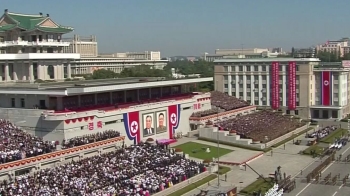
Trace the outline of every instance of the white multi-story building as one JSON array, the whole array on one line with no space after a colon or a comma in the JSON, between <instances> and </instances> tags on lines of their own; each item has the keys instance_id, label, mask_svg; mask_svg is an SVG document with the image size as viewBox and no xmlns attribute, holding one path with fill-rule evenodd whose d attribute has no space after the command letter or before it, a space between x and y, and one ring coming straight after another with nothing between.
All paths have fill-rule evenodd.
<instances>
[{"instance_id":1,"label":"white multi-story building","mask_svg":"<svg viewBox=\"0 0 350 196\"><path fill-rule=\"evenodd\" d=\"M61 80L71 77L70 61L81 58L79 54L67 53L63 53L62 48L70 44L62 41L62 35L73 31L74 28L62 26L53 21L48 14L44 16L42 13L36 15L32 15L12 13L5 9L5 12L0 19L0 77L0 81L33 81L38 79L43 80Z\"/></svg>"},{"instance_id":2,"label":"white multi-story building","mask_svg":"<svg viewBox=\"0 0 350 196\"><path fill-rule=\"evenodd\" d=\"M247 101L254 105L266 108L271 108L284 111L288 114L292 114L299 115L303 118L324 119L340 119L350 112L349 108L350 98L350 89L348 84L350 81L350 70L346 63L332 63L330 64L322 63L316 58L265 58L260 59L223 59L215 61L215 86L218 90Z\"/></svg>"},{"instance_id":3,"label":"white multi-story building","mask_svg":"<svg viewBox=\"0 0 350 196\"><path fill-rule=\"evenodd\" d=\"M321 44L316 47L317 51L321 51L326 52L335 53L339 54L340 58L341 57L345 56L343 55L349 52L349 43L348 45L349 39L345 38L344 38L337 41L328 41L324 44Z\"/></svg>"}]
</instances>

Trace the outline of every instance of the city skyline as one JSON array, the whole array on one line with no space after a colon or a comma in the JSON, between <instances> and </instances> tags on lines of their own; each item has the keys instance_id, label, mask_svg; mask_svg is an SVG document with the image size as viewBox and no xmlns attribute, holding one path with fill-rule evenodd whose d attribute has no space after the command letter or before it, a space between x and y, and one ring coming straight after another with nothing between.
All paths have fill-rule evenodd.
<instances>
[{"instance_id":1,"label":"city skyline","mask_svg":"<svg viewBox=\"0 0 350 196\"><path fill-rule=\"evenodd\" d=\"M250 4L240 0L229 2L205 1L182 1L161 3L154 1L141 2L137 1L127 1L105 2L101 4L95 2L83 4L77 1L69 1L63 0L58 3L53 2L49 4L41 0L33 1L30 7L21 6L27 1L20 0L13 2L3 2L3 8L15 13L34 14L41 12L45 14L50 14L59 24L71 26L76 30L72 33L86 36L96 34L100 53L131 51L144 51L148 50L161 51L163 56L176 56L181 55L192 56L198 56L206 52L212 53L217 48L243 48L251 48L255 47L264 48L281 47L288 51L292 47L306 47L349 36L350 27L343 25L341 21L345 19L350 15L347 11L347 1L341 0L332 3L325 0L318 1L317 6L311 2L298 0L291 2L280 2L274 0ZM339 14L329 15L335 9ZM71 32L66 37L72 36Z\"/></svg>"}]
</instances>

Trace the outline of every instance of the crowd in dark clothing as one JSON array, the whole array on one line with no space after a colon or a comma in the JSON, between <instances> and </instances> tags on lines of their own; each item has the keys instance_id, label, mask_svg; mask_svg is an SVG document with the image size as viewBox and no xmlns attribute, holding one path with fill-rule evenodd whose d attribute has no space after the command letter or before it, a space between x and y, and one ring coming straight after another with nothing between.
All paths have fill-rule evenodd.
<instances>
[{"instance_id":1,"label":"crowd in dark clothing","mask_svg":"<svg viewBox=\"0 0 350 196\"><path fill-rule=\"evenodd\" d=\"M314 138L321 139L327 136L331 133L337 129L337 127L335 126L329 126L325 127L319 130L309 134L307 134L308 139L309 138Z\"/></svg>"},{"instance_id":2,"label":"crowd in dark clothing","mask_svg":"<svg viewBox=\"0 0 350 196\"><path fill-rule=\"evenodd\" d=\"M71 148L77 146L85 145L86 144L101 141L117 137L120 137L120 132L113 130L107 130L107 131L91 134L75 137L67 140L63 140L62 145L62 149Z\"/></svg>"},{"instance_id":3,"label":"crowd in dark clothing","mask_svg":"<svg viewBox=\"0 0 350 196\"><path fill-rule=\"evenodd\" d=\"M211 94L211 105L221 108L227 111L236 109L249 106L251 104L246 101L239 99L233 96L230 96L224 93L217 91L212 91Z\"/></svg>"},{"instance_id":4,"label":"crowd in dark clothing","mask_svg":"<svg viewBox=\"0 0 350 196\"><path fill-rule=\"evenodd\" d=\"M221 128L229 131L233 130L243 138L247 138L252 139L256 141L266 142L266 140L270 141L296 129L304 125L302 124L299 119L292 118L289 116L285 116L278 112L270 111L266 110L255 112L256 113L236 117L236 118L223 121L219 122L218 124Z\"/></svg>"},{"instance_id":5,"label":"crowd in dark clothing","mask_svg":"<svg viewBox=\"0 0 350 196\"><path fill-rule=\"evenodd\" d=\"M191 160L185 159L183 155L178 155L173 151L156 145L146 144L140 144L138 145L122 148L116 151L87 158L49 169L45 169L31 175L25 175L17 177L14 182L9 182L5 181L0 184L0 195L38 195L42 196L61 195L98 196L102 195L110 196L114 195L123 196L148 196L194 176L206 170L203 164Z\"/></svg>"},{"instance_id":6,"label":"crowd in dark clothing","mask_svg":"<svg viewBox=\"0 0 350 196\"><path fill-rule=\"evenodd\" d=\"M210 109L193 113L190 117L203 117L219 113L223 111L227 111L241 108L246 107L250 105L249 103L243 100L237 98L233 96L230 96L224 93L217 91L212 91L211 94L211 105L218 108L216 108Z\"/></svg>"},{"instance_id":7,"label":"crowd in dark clothing","mask_svg":"<svg viewBox=\"0 0 350 196\"><path fill-rule=\"evenodd\" d=\"M6 120L0 119L0 164L14 161L47 153L49 153L55 150L57 145L56 141L43 141L43 139L39 137L34 136L26 132L21 128L16 126L10 122Z\"/></svg>"}]
</instances>

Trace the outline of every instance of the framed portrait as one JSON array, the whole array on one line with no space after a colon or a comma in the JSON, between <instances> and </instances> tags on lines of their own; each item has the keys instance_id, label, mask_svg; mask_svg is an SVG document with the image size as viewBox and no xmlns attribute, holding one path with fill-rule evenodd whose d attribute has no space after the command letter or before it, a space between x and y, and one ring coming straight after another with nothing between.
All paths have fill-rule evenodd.
<instances>
[{"instance_id":1,"label":"framed portrait","mask_svg":"<svg viewBox=\"0 0 350 196\"><path fill-rule=\"evenodd\" d=\"M152 135L156 134L155 133L154 123L155 119L154 117L154 113L146 113L148 114L143 114L143 136L146 137Z\"/></svg>"},{"instance_id":2,"label":"framed portrait","mask_svg":"<svg viewBox=\"0 0 350 196\"><path fill-rule=\"evenodd\" d=\"M165 110L164 111L160 111L156 112L156 132L157 134L167 132L167 114Z\"/></svg>"}]
</instances>

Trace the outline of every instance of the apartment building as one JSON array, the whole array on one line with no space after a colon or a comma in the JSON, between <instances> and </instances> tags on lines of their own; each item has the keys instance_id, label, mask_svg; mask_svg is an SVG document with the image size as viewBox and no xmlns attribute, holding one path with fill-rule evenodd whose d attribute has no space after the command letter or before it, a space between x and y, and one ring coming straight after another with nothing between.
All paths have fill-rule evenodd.
<instances>
[{"instance_id":1,"label":"apartment building","mask_svg":"<svg viewBox=\"0 0 350 196\"><path fill-rule=\"evenodd\" d=\"M298 115L303 118L324 119L340 119L350 112L348 107L350 93L348 83L350 78L349 69L340 62L336 64L326 64L322 63L316 58L263 58L261 59L223 59L214 61L215 65L215 72L214 76L215 88L230 95L243 99L255 105L265 108L269 108L282 111L288 114Z\"/></svg>"},{"instance_id":2,"label":"apartment building","mask_svg":"<svg viewBox=\"0 0 350 196\"><path fill-rule=\"evenodd\" d=\"M322 51L327 52L336 53L340 55L340 57L341 57L345 56L343 55L349 52L349 40L348 38L344 38L336 41L327 41L327 42L323 44L317 45L316 49L318 50L316 51Z\"/></svg>"}]
</instances>

